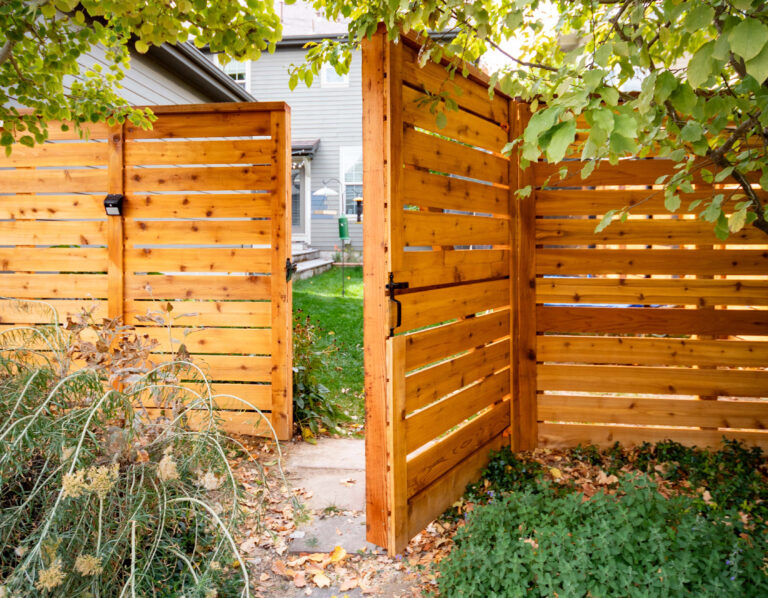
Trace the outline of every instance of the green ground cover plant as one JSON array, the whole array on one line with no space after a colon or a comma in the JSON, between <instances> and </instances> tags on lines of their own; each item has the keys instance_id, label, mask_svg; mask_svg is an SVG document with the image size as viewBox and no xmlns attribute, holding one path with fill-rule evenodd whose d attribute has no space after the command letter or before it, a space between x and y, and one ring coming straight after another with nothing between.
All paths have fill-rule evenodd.
<instances>
[{"instance_id":1,"label":"green ground cover plant","mask_svg":"<svg viewBox=\"0 0 768 598\"><path fill-rule=\"evenodd\" d=\"M345 268L345 297L341 296L342 281L339 267L311 278L294 282L293 303L297 321L303 322L307 316L315 328L316 337L313 344L315 352L324 354L316 375L317 382L328 389L328 399L337 404L352 419L344 425L354 431L361 431L364 415L363 382L363 294L362 267ZM294 361L295 366L303 366L298 356Z\"/></svg>"},{"instance_id":2,"label":"green ground cover plant","mask_svg":"<svg viewBox=\"0 0 768 598\"><path fill-rule=\"evenodd\" d=\"M111 319L97 324L88 313L64 326L17 327L0 333L0 596L167 597L233 598L251 595L249 575L232 536L242 517L241 491L226 457L238 444L220 433L212 406L216 399L201 369L182 353L168 356L168 363L154 364L153 345L136 330ZM24 303L18 309L56 312L41 302ZM196 409L197 426L190 426L191 409Z\"/></svg>"},{"instance_id":3,"label":"green ground cover plant","mask_svg":"<svg viewBox=\"0 0 768 598\"><path fill-rule=\"evenodd\" d=\"M438 589L441 596L589 596L593 597L658 596L768 596L768 524L768 463L760 450L724 438L719 450L705 450L668 441L628 448L616 444L606 451L587 445L564 451L542 449L529 453L513 453L507 446L494 453L479 481L468 486L466 494L444 517L460 524L452 552L438 567Z\"/></svg>"}]
</instances>

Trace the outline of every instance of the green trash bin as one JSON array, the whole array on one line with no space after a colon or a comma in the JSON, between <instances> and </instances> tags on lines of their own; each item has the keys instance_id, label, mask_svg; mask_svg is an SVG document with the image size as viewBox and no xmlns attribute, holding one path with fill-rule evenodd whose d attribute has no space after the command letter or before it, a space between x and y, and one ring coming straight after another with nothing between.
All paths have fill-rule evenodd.
<instances>
[{"instance_id":1,"label":"green trash bin","mask_svg":"<svg viewBox=\"0 0 768 598\"><path fill-rule=\"evenodd\" d=\"M346 215L341 215L338 220L339 232L339 236L342 241L346 241L350 239L349 232L349 224L348 219Z\"/></svg>"}]
</instances>

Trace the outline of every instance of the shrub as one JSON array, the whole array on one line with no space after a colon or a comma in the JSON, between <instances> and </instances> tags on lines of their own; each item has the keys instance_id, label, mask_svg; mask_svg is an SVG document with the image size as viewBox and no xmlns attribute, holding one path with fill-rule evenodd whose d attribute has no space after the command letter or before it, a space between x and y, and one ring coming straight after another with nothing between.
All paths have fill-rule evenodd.
<instances>
[{"instance_id":1,"label":"shrub","mask_svg":"<svg viewBox=\"0 0 768 598\"><path fill-rule=\"evenodd\" d=\"M329 389L317 381L317 373L323 366L323 360L338 349L332 344L320 349L321 328L311 321L310 316L303 316L300 309L294 316L293 343L293 398L294 420L304 440L312 441L318 434L326 432L340 433L339 423L350 420L344 412L329 396Z\"/></svg>"},{"instance_id":2,"label":"shrub","mask_svg":"<svg viewBox=\"0 0 768 598\"><path fill-rule=\"evenodd\" d=\"M199 367L182 356L160 365L152 363L152 344L135 330L113 319L97 325L88 313L65 326L16 327L0 334L0 596L201 596L250 596L248 574L231 535L240 518L239 489L225 455L226 438L218 431L210 386Z\"/></svg>"},{"instance_id":3,"label":"shrub","mask_svg":"<svg viewBox=\"0 0 768 598\"><path fill-rule=\"evenodd\" d=\"M439 566L438 590L441 596L470 598L550 596L574 597L695 596L700 597L721 596L755 597L768 595L768 581L763 560L768 544L764 535L756 535L751 539L739 536L726 513L708 521L698 514L690 496L680 496L664 499L651 481L643 478L622 480L617 495L599 493L586 502L579 493L558 495L546 485L538 492L513 493L500 501L493 501L469 514L467 524L456 534L456 548Z\"/></svg>"}]
</instances>

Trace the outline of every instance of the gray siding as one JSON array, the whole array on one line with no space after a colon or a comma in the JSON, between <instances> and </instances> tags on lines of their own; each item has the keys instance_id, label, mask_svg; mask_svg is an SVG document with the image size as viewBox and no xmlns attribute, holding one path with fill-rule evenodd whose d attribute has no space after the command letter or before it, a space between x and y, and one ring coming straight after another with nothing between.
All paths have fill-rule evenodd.
<instances>
[{"instance_id":1,"label":"gray siding","mask_svg":"<svg viewBox=\"0 0 768 598\"><path fill-rule=\"evenodd\" d=\"M190 86L176 75L155 63L147 56L133 52L131 54L130 67L121 83L123 87L119 94L130 103L134 105L164 105L198 103L207 103L211 99ZM92 51L81 59L80 64L87 69L97 62L101 64L106 68L108 64L103 46L96 46Z\"/></svg>"},{"instance_id":2,"label":"gray siding","mask_svg":"<svg viewBox=\"0 0 768 598\"><path fill-rule=\"evenodd\" d=\"M323 180L331 178L340 179L340 148L346 146L362 146L362 119L361 64L359 53L353 57L348 88L322 88L317 78L310 89L301 83L291 92L288 86L288 66L293 63L298 64L303 61L304 49L280 48L273 54L263 54L258 61L251 63L251 80L250 92L260 101L285 101L291 106L292 138L296 140L321 139L320 146L311 164L311 184L313 192L323 186ZM337 218L312 214L311 231L311 246L329 252L339 245ZM355 249L362 249L362 224L358 224L350 216L350 235ZM339 185L333 181L328 185L336 191Z\"/></svg>"}]
</instances>

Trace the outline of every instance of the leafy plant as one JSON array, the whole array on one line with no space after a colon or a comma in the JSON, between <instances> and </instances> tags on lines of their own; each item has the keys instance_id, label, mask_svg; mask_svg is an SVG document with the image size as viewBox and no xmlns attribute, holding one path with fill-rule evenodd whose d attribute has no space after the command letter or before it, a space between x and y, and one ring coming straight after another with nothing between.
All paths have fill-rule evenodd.
<instances>
[{"instance_id":1,"label":"leafy plant","mask_svg":"<svg viewBox=\"0 0 768 598\"><path fill-rule=\"evenodd\" d=\"M294 364L293 371L293 394L294 420L304 440L311 441L319 434L326 432L339 433L339 423L350 420L343 410L329 398L329 390L317 381L317 374L323 363L323 359L328 357L332 352L337 350L333 343L320 348L321 329L308 316L304 316L300 309L294 314L293 345Z\"/></svg>"},{"instance_id":2,"label":"leafy plant","mask_svg":"<svg viewBox=\"0 0 768 598\"><path fill-rule=\"evenodd\" d=\"M169 355L166 363L154 364L153 344L133 328L111 319L97 324L87 312L63 326L16 327L0 333L0 596L201 596L250 596L249 575L232 536L241 517L239 488L225 456L231 441L220 434L213 405L216 399L201 369L186 357ZM20 309L41 309L56 314L49 305L27 301Z\"/></svg>"},{"instance_id":3,"label":"leafy plant","mask_svg":"<svg viewBox=\"0 0 768 598\"><path fill-rule=\"evenodd\" d=\"M638 596L758 597L768 594L768 577L763 559L768 547L765 536L741 537L732 524L737 514L723 513L709 521L701 517L690 496L680 496L664 499L650 479L625 477L616 495L599 493L586 502L578 493L559 495L548 485L510 495L473 511L455 537L456 547L439 565L438 589L441 596L488 597L562 596L629 597Z\"/></svg>"}]
</instances>

